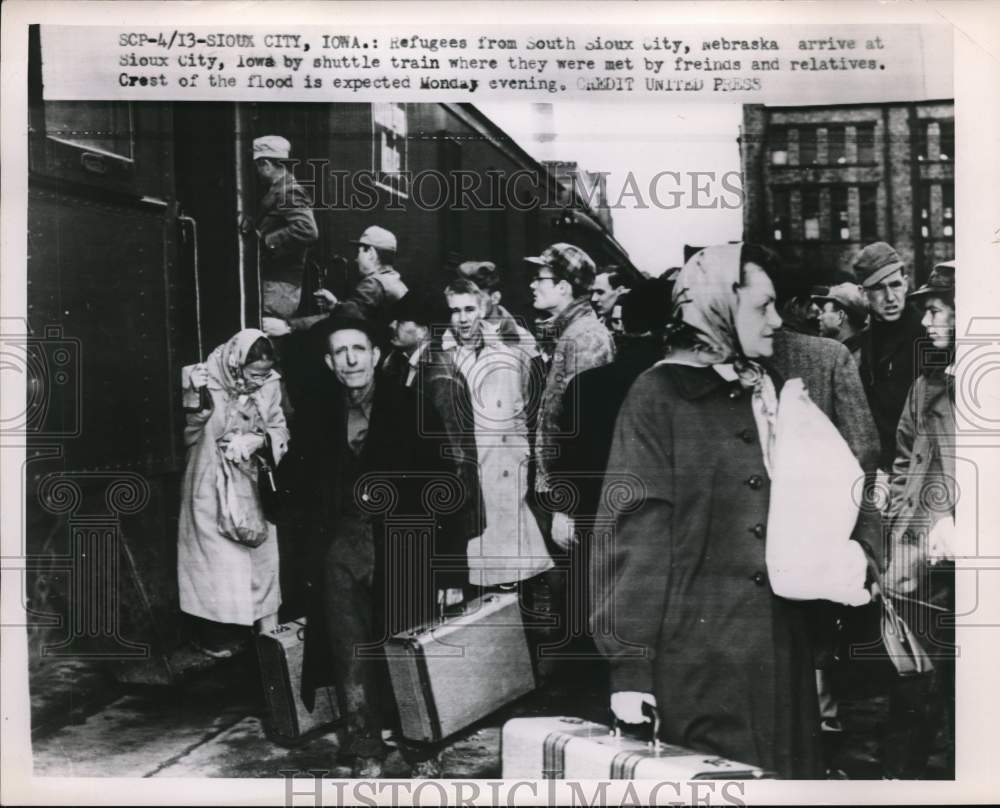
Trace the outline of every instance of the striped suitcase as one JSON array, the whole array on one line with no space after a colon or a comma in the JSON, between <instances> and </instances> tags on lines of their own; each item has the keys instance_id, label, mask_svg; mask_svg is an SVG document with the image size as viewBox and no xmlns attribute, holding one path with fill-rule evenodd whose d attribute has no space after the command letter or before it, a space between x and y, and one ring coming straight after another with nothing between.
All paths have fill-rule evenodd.
<instances>
[{"instance_id":1,"label":"striped suitcase","mask_svg":"<svg viewBox=\"0 0 1000 808\"><path fill-rule=\"evenodd\" d=\"M517 593L497 593L470 601L459 615L447 616L444 620L395 635L386 645L387 660L392 686L400 717L403 737L426 742L441 740L535 689L536 684Z\"/></svg>"},{"instance_id":2,"label":"striped suitcase","mask_svg":"<svg viewBox=\"0 0 1000 808\"><path fill-rule=\"evenodd\" d=\"M754 766L662 743L655 746L650 742L613 734L607 726L572 717L527 717L508 720L502 731L502 775L504 779L604 779L709 780L745 780L770 778L774 776Z\"/></svg>"},{"instance_id":3,"label":"striped suitcase","mask_svg":"<svg viewBox=\"0 0 1000 808\"><path fill-rule=\"evenodd\" d=\"M305 619L283 624L257 638L257 648L262 680L268 707L271 731L277 740L289 742L297 740L308 732L329 725L339 717L336 694L332 687L320 687L316 689L313 709L309 710L300 698Z\"/></svg>"}]
</instances>

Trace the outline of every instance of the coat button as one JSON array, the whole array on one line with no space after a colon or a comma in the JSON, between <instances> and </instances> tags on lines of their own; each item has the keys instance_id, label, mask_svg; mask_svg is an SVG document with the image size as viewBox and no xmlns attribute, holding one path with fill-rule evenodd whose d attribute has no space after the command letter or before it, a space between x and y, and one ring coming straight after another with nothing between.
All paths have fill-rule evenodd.
<instances>
[{"instance_id":1,"label":"coat button","mask_svg":"<svg viewBox=\"0 0 1000 808\"><path fill-rule=\"evenodd\" d=\"M761 539L765 538L766 532L764 523L758 523L747 529L757 538Z\"/></svg>"},{"instance_id":2,"label":"coat button","mask_svg":"<svg viewBox=\"0 0 1000 808\"><path fill-rule=\"evenodd\" d=\"M508 470L504 470L502 473L502 476L505 477L509 477L509 472Z\"/></svg>"},{"instance_id":3,"label":"coat button","mask_svg":"<svg viewBox=\"0 0 1000 808\"><path fill-rule=\"evenodd\" d=\"M735 399L739 398L741 392L737 389L733 389L729 394L729 398L731 399Z\"/></svg>"},{"instance_id":4,"label":"coat button","mask_svg":"<svg viewBox=\"0 0 1000 808\"><path fill-rule=\"evenodd\" d=\"M923 457L921 453L917 453L916 456L916 460L917 464L919 464L923 462Z\"/></svg>"},{"instance_id":5,"label":"coat button","mask_svg":"<svg viewBox=\"0 0 1000 808\"><path fill-rule=\"evenodd\" d=\"M767 578L765 573L761 571L758 571L751 575L749 579L759 586L763 586L766 582Z\"/></svg>"},{"instance_id":6,"label":"coat button","mask_svg":"<svg viewBox=\"0 0 1000 808\"><path fill-rule=\"evenodd\" d=\"M755 439L755 435L752 429L747 428L735 434L736 436L748 444L753 443Z\"/></svg>"},{"instance_id":7,"label":"coat button","mask_svg":"<svg viewBox=\"0 0 1000 808\"><path fill-rule=\"evenodd\" d=\"M763 478L759 475L754 474L750 476L746 481L746 483L751 489L755 490L759 490L763 485Z\"/></svg>"}]
</instances>

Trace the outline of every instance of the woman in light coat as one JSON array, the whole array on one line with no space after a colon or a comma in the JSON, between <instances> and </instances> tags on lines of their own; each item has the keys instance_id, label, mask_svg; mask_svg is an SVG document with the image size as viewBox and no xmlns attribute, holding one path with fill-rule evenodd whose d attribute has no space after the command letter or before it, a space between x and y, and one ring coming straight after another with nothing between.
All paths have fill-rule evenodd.
<instances>
[{"instance_id":1,"label":"woman in light coat","mask_svg":"<svg viewBox=\"0 0 1000 808\"><path fill-rule=\"evenodd\" d=\"M235 633L231 627L256 625L262 632L274 627L281 599L278 572L278 551L275 525L262 520L262 513L250 514L266 527L267 537L257 548L241 544L225 535L219 525L220 511L219 483L224 464L235 464L256 479L257 463L253 454L268 445L276 464L287 450L288 432L280 403L280 377L274 369L274 349L263 332L256 329L244 329L213 351L204 364L195 367L190 380L193 388L207 387L211 400L210 408L187 413L184 438L187 449L187 462L182 485L178 537L178 580L181 610L195 619L198 647L213 656L230 656L225 640Z\"/></svg>"}]
</instances>

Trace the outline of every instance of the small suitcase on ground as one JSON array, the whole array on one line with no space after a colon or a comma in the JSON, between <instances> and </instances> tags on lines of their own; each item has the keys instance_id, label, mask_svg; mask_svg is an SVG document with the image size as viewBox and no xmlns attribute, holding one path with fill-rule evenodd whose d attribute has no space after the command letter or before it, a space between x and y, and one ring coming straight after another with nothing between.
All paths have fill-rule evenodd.
<instances>
[{"instance_id":1,"label":"small suitcase on ground","mask_svg":"<svg viewBox=\"0 0 1000 808\"><path fill-rule=\"evenodd\" d=\"M257 647L262 679L270 716L270 729L279 740L294 741L311 731L333 723L339 716L335 690L331 687L316 688L314 708L309 711L300 696L305 623L303 619L283 624L271 631L258 637Z\"/></svg>"},{"instance_id":2,"label":"small suitcase on ground","mask_svg":"<svg viewBox=\"0 0 1000 808\"><path fill-rule=\"evenodd\" d=\"M447 737L535 689L536 685L531 659L516 593L498 593L470 601L461 614L446 617L443 621L395 635L386 645L388 668L405 738L427 742Z\"/></svg>"},{"instance_id":3,"label":"small suitcase on ground","mask_svg":"<svg viewBox=\"0 0 1000 808\"><path fill-rule=\"evenodd\" d=\"M502 778L507 779L612 779L699 780L745 780L770 778L774 776L757 767L663 743L656 745L633 738L612 734L608 726L569 717L526 717L509 720L502 729Z\"/></svg>"}]
</instances>

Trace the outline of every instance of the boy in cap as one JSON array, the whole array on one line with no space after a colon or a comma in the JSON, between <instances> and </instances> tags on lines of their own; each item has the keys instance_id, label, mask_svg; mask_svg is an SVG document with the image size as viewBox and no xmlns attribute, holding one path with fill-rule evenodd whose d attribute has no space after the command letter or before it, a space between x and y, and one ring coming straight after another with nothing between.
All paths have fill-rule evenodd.
<instances>
[{"instance_id":1,"label":"boy in cap","mask_svg":"<svg viewBox=\"0 0 1000 808\"><path fill-rule=\"evenodd\" d=\"M832 286L824 294L814 295L813 300L821 307L818 318L820 336L837 340L847 347L856 363L860 363L862 336L867 324L868 314L868 303L865 294L856 283L843 283Z\"/></svg>"},{"instance_id":2,"label":"boy in cap","mask_svg":"<svg viewBox=\"0 0 1000 808\"><path fill-rule=\"evenodd\" d=\"M253 140L253 158L258 177L267 188L257 207L255 223L245 219L240 222L243 233L254 232L259 240L262 302L262 328L269 337L280 337L294 330L305 330L318 319L307 315L311 301L302 301L306 257L309 246L318 240L318 231L308 195L296 181L286 162L290 157L290 142L282 136L268 135Z\"/></svg>"},{"instance_id":3,"label":"boy in cap","mask_svg":"<svg viewBox=\"0 0 1000 808\"><path fill-rule=\"evenodd\" d=\"M556 437L561 417L563 394L571 379L583 371L610 363L615 356L611 335L593 311L589 296L595 275L595 264L586 252L572 244L556 242L538 256L526 257L524 261L535 266L536 274L530 285L535 309L549 315L551 319L547 326L554 344L540 403L535 445L536 472L535 489L542 495L550 490L549 469L556 450ZM553 537L572 531L572 521L562 513L554 515L552 529Z\"/></svg>"},{"instance_id":4,"label":"boy in cap","mask_svg":"<svg viewBox=\"0 0 1000 808\"><path fill-rule=\"evenodd\" d=\"M853 270L868 299L871 318L870 328L862 341L860 369L862 380L879 433L881 445L879 468L889 471L893 463L896 430L908 392L916 376L914 357L915 344L923 335L919 314L906 306L907 279L903 260L892 246L884 242L876 242L865 247L853 261Z\"/></svg>"},{"instance_id":5,"label":"boy in cap","mask_svg":"<svg viewBox=\"0 0 1000 808\"><path fill-rule=\"evenodd\" d=\"M376 225L366 228L359 239L349 242L357 247L356 262L361 279L346 300L340 302L329 290L323 289L315 293L326 307L338 316L360 317L371 321L379 327L385 327L390 320L392 306L405 296L409 289L393 266L397 252L397 239L391 231Z\"/></svg>"}]
</instances>

